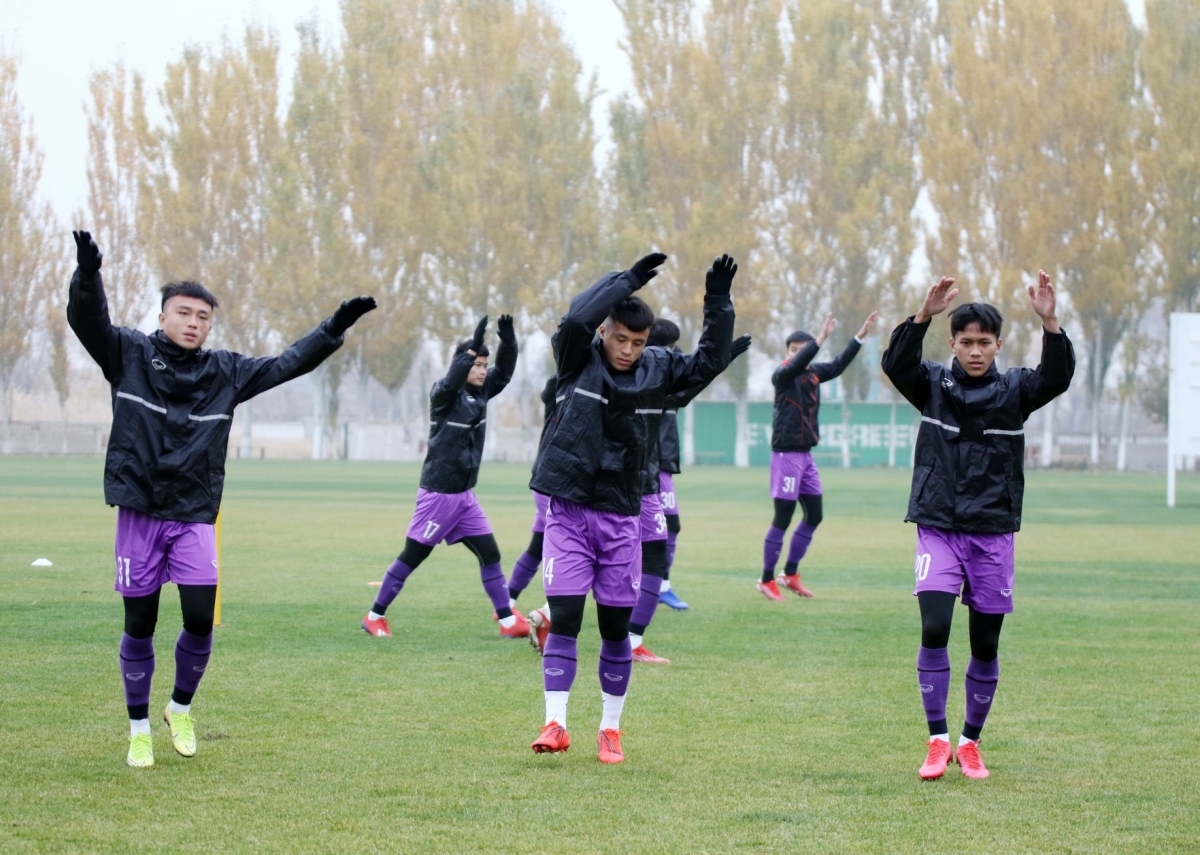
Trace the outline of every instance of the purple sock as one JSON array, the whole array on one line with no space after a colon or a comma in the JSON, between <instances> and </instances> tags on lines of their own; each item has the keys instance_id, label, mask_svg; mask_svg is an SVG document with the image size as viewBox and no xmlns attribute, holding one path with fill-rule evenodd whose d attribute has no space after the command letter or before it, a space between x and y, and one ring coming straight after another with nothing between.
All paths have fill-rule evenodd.
<instances>
[{"instance_id":1,"label":"purple sock","mask_svg":"<svg viewBox=\"0 0 1200 855\"><path fill-rule=\"evenodd\" d=\"M651 622L659 601L662 579L654 576L643 574L641 581L639 596L630 619L630 629L640 635L644 633Z\"/></svg>"},{"instance_id":2,"label":"purple sock","mask_svg":"<svg viewBox=\"0 0 1200 855\"><path fill-rule=\"evenodd\" d=\"M766 535L763 548L763 581L769 581L774 578L775 568L782 549L785 531L774 526L770 526Z\"/></svg>"},{"instance_id":3,"label":"purple sock","mask_svg":"<svg viewBox=\"0 0 1200 855\"><path fill-rule=\"evenodd\" d=\"M492 603L499 618L511 616L512 612L509 602L509 592L500 562L482 566L480 570L482 584Z\"/></svg>"},{"instance_id":4,"label":"purple sock","mask_svg":"<svg viewBox=\"0 0 1200 855\"><path fill-rule=\"evenodd\" d=\"M534 558L526 551L521 554L513 568L508 585L509 597L514 600L518 598L520 594L530 583L537 572L540 560Z\"/></svg>"},{"instance_id":5,"label":"purple sock","mask_svg":"<svg viewBox=\"0 0 1200 855\"><path fill-rule=\"evenodd\" d=\"M206 636L196 636L183 629L178 639L175 650L176 671L174 688L172 698L176 703L185 704L190 703L204 673L210 658L213 640L212 631Z\"/></svg>"},{"instance_id":6,"label":"purple sock","mask_svg":"<svg viewBox=\"0 0 1200 855\"><path fill-rule=\"evenodd\" d=\"M800 522L795 530L790 542L787 559L787 565L794 569L803 558L812 540L815 529L806 522Z\"/></svg>"},{"instance_id":7,"label":"purple sock","mask_svg":"<svg viewBox=\"0 0 1200 855\"><path fill-rule=\"evenodd\" d=\"M138 639L122 634L119 655L126 702L131 719L147 719L152 679L155 668L155 659L153 637Z\"/></svg>"},{"instance_id":8,"label":"purple sock","mask_svg":"<svg viewBox=\"0 0 1200 855\"><path fill-rule=\"evenodd\" d=\"M388 569L381 583L380 590L372 610L376 613L381 615L385 614L387 608L401 591L407 579L415 570L397 558Z\"/></svg>"},{"instance_id":9,"label":"purple sock","mask_svg":"<svg viewBox=\"0 0 1200 855\"><path fill-rule=\"evenodd\" d=\"M972 656L969 661L965 676L966 698L964 736L970 739L978 740L992 704L998 682L1000 667L998 658L989 662L980 661Z\"/></svg>"},{"instance_id":10,"label":"purple sock","mask_svg":"<svg viewBox=\"0 0 1200 855\"><path fill-rule=\"evenodd\" d=\"M632 658L631 645L628 637L619 642L615 642L602 639L599 657L598 673L602 692L615 696L622 696L626 694L632 670Z\"/></svg>"},{"instance_id":11,"label":"purple sock","mask_svg":"<svg viewBox=\"0 0 1200 855\"><path fill-rule=\"evenodd\" d=\"M577 667L577 638L556 634L551 632L547 637L544 654L542 658L544 687L544 691L570 691L576 675Z\"/></svg>"},{"instance_id":12,"label":"purple sock","mask_svg":"<svg viewBox=\"0 0 1200 855\"><path fill-rule=\"evenodd\" d=\"M950 679L950 661L947 647L931 649L920 646L917 660L917 670L919 687L925 712L931 735L948 733L948 727L946 723L946 705L948 696Z\"/></svg>"},{"instance_id":13,"label":"purple sock","mask_svg":"<svg viewBox=\"0 0 1200 855\"><path fill-rule=\"evenodd\" d=\"M673 564L674 560L676 547L677 533L669 531L667 535L667 553L666 558L667 570L669 571Z\"/></svg>"}]
</instances>

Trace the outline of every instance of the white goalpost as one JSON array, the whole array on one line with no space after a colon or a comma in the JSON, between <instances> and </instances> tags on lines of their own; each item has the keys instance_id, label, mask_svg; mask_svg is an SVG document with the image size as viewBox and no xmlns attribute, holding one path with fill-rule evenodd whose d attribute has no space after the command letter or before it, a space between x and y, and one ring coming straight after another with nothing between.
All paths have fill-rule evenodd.
<instances>
[{"instance_id":1,"label":"white goalpost","mask_svg":"<svg viewBox=\"0 0 1200 855\"><path fill-rule=\"evenodd\" d=\"M1167 488L1167 507L1174 507L1176 498L1176 470L1184 456L1200 456L1200 313L1172 313L1170 318Z\"/></svg>"}]
</instances>

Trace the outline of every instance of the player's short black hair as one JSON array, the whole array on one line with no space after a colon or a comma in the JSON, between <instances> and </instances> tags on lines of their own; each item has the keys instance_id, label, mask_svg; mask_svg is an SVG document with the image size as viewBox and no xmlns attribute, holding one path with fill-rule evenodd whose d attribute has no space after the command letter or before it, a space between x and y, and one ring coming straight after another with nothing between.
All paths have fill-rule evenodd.
<instances>
[{"instance_id":1,"label":"player's short black hair","mask_svg":"<svg viewBox=\"0 0 1200 855\"><path fill-rule=\"evenodd\" d=\"M648 330L656 320L653 310L642 300L636 296L631 295L613 305L608 316L607 321L621 324L632 332L642 332Z\"/></svg>"},{"instance_id":2,"label":"player's short black hair","mask_svg":"<svg viewBox=\"0 0 1200 855\"><path fill-rule=\"evenodd\" d=\"M959 305L950 312L951 336L955 336L971 324L977 324L982 333L991 333L1000 339L1003 320L1001 315L995 307L989 304L972 302Z\"/></svg>"},{"instance_id":3,"label":"player's short black hair","mask_svg":"<svg viewBox=\"0 0 1200 855\"><path fill-rule=\"evenodd\" d=\"M660 317L655 319L651 325L647 343L649 346L670 347L676 344L680 338L681 332L677 324L670 320Z\"/></svg>"},{"instance_id":4,"label":"player's short black hair","mask_svg":"<svg viewBox=\"0 0 1200 855\"><path fill-rule=\"evenodd\" d=\"M473 348L473 341L469 339L458 342L453 353L456 356L465 352ZM479 347L475 349L476 357L487 357L491 354L485 343Z\"/></svg>"},{"instance_id":5,"label":"player's short black hair","mask_svg":"<svg viewBox=\"0 0 1200 855\"><path fill-rule=\"evenodd\" d=\"M200 299L209 304L215 311L219 306L217 299L201 284L190 281L172 281L161 287L162 298L161 306L164 310L167 301L174 296L182 296Z\"/></svg>"},{"instance_id":6,"label":"player's short black hair","mask_svg":"<svg viewBox=\"0 0 1200 855\"><path fill-rule=\"evenodd\" d=\"M816 340L813 335L805 331L797 330L789 334L785 342L785 346L789 346L794 343L806 344L808 342Z\"/></svg>"}]
</instances>

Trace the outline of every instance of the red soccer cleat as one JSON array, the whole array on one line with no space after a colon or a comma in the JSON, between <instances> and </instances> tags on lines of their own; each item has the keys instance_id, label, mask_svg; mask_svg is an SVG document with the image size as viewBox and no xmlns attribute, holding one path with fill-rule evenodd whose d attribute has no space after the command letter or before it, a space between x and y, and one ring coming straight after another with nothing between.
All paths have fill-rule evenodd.
<instances>
[{"instance_id":1,"label":"red soccer cleat","mask_svg":"<svg viewBox=\"0 0 1200 855\"><path fill-rule=\"evenodd\" d=\"M527 638L530 634L530 623L525 617L513 611L516 622L510 627L506 628L502 626L500 628L500 638Z\"/></svg>"},{"instance_id":2,"label":"red soccer cleat","mask_svg":"<svg viewBox=\"0 0 1200 855\"><path fill-rule=\"evenodd\" d=\"M783 601L784 597L779 590L775 579L765 583L760 581L756 583L756 590L763 594L769 599L775 601Z\"/></svg>"},{"instance_id":3,"label":"red soccer cleat","mask_svg":"<svg viewBox=\"0 0 1200 855\"><path fill-rule=\"evenodd\" d=\"M531 630L528 637L531 645L539 654L544 654L546 640L551 628L551 619L548 605L530 611L529 620Z\"/></svg>"},{"instance_id":4,"label":"red soccer cleat","mask_svg":"<svg viewBox=\"0 0 1200 855\"><path fill-rule=\"evenodd\" d=\"M943 776L949 763L952 759L952 751L950 742L946 740L931 738L927 741L928 753L924 762L919 771L920 777L925 780L937 779Z\"/></svg>"},{"instance_id":5,"label":"red soccer cleat","mask_svg":"<svg viewBox=\"0 0 1200 855\"><path fill-rule=\"evenodd\" d=\"M381 637L392 637L386 617L381 617L375 620L370 619L369 614L363 620L361 624L363 630L372 636Z\"/></svg>"},{"instance_id":6,"label":"red soccer cleat","mask_svg":"<svg viewBox=\"0 0 1200 855\"><path fill-rule=\"evenodd\" d=\"M791 590L801 597L814 597L813 593L802 584L799 574L789 575L786 574L778 581L785 587Z\"/></svg>"},{"instance_id":7,"label":"red soccer cleat","mask_svg":"<svg viewBox=\"0 0 1200 855\"><path fill-rule=\"evenodd\" d=\"M510 608L513 614L519 618L524 618L525 616L521 614L517 608L514 606ZM498 621L499 617L497 612L493 611L492 617L493 621Z\"/></svg>"},{"instance_id":8,"label":"red soccer cleat","mask_svg":"<svg viewBox=\"0 0 1200 855\"><path fill-rule=\"evenodd\" d=\"M957 760L965 776L972 779L986 779L990 774L984 765L978 747L980 741L976 740L960 745L957 752Z\"/></svg>"},{"instance_id":9,"label":"red soccer cleat","mask_svg":"<svg viewBox=\"0 0 1200 855\"><path fill-rule=\"evenodd\" d=\"M619 740L624 731L613 729L600 730L597 737L598 757L601 763L614 764L625 761L625 756Z\"/></svg>"},{"instance_id":10,"label":"red soccer cleat","mask_svg":"<svg viewBox=\"0 0 1200 855\"><path fill-rule=\"evenodd\" d=\"M555 753L566 752L570 746L570 738L566 729L556 721L552 721L544 726L539 735L533 742L531 747L535 753Z\"/></svg>"},{"instance_id":11,"label":"red soccer cleat","mask_svg":"<svg viewBox=\"0 0 1200 855\"><path fill-rule=\"evenodd\" d=\"M669 664L670 660L656 655L647 649L643 644L633 649L632 654L633 661L657 664Z\"/></svg>"}]
</instances>

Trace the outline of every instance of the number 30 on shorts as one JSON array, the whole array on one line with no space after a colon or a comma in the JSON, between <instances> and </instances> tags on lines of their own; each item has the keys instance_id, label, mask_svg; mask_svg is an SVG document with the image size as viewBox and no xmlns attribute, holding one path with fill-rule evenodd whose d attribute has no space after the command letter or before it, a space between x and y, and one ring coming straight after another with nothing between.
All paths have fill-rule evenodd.
<instances>
[{"instance_id":1,"label":"number 30 on shorts","mask_svg":"<svg viewBox=\"0 0 1200 855\"><path fill-rule=\"evenodd\" d=\"M931 553L920 553L916 555L915 566L915 575L918 582L924 581L927 577L929 573L931 562Z\"/></svg>"}]
</instances>

